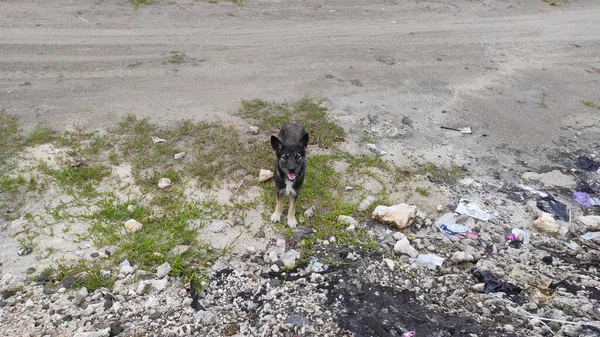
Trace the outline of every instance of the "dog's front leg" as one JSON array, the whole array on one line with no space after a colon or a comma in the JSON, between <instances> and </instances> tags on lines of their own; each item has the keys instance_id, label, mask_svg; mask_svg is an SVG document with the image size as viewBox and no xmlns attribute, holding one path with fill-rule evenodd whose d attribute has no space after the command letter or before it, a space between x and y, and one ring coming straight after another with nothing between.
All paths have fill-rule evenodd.
<instances>
[{"instance_id":1,"label":"dog's front leg","mask_svg":"<svg viewBox=\"0 0 600 337\"><path fill-rule=\"evenodd\" d=\"M276 203L276 207L275 211L271 216L271 221L274 222L279 222L282 214L283 208L283 194L278 192L277 194Z\"/></svg>"},{"instance_id":2,"label":"dog's front leg","mask_svg":"<svg viewBox=\"0 0 600 337\"><path fill-rule=\"evenodd\" d=\"M290 206L288 211L287 222L289 227L294 228L297 226L297 221L295 216L296 196L294 196L290 194Z\"/></svg>"}]
</instances>

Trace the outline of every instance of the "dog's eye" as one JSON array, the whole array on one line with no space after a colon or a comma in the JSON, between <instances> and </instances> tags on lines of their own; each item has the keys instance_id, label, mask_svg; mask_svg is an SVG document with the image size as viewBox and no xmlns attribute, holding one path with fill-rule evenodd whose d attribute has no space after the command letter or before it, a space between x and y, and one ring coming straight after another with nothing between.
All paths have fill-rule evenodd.
<instances>
[{"instance_id":1,"label":"dog's eye","mask_svg":"<svg viewBox=\"0 0 600 337\"><path fill-rule=\"evenodd\" d=\"M300 154L296 154L295 158L297 159L301 159L302 156Z\"/></svg>"}]
</instances>

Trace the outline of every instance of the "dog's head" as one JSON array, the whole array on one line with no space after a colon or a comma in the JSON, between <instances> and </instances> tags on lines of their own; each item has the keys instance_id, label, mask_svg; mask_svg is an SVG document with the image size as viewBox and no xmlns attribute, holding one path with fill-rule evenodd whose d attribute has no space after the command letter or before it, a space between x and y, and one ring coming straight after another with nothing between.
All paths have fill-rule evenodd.
<instances>
[{"instance_id":1,"label":"dog's head","mask_svg":"<svg viewBox=\"0 0 600 337\"><path fill-rule=\"evenodd\" d=\"M304 135L297 144L285 144L276 136L271 136L271 144L277 158L277 168L283 172L288 180L294 181L304 166L305 160L306 149L308 145L309 137L307 132Z\"/></svg>"}]
</instances>

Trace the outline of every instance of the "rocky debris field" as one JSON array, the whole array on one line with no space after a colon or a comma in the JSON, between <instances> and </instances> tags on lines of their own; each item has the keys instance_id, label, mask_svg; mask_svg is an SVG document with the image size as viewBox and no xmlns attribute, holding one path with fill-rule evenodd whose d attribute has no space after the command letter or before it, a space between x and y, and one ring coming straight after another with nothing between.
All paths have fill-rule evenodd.
<instances>
[{"instance_id":1,"label":"rocky debris field","mask_svg":"<svg viewBox=\"0 0 600 337\"><path fill-rule=\"evenodd\" d=\"M5 336L70 336L85 337L118 336L568 336L600 336L600 287L598 267L600 216L592 214L595 207L580 208L571 198L567 201L570 218L564 222L559 215L541 211L543 200L567 200L566 189L562 186L556 197L540 196L541 191L522 185L520 190L498 187L466 178L455 182L452 188L459 193L469 191L481 200L491 200L478 205L471 201L463 215L448 211L456 206L439 206L433 214L426 214L413 207L397 207L387 217L398 220L392 227L373 220L359 221L347 216L342 220L365 230L380 249L368 250L336 241L335 237L316 241L312 257L301 261L297 245L312 231L298 230L285 239L272 238L262 251L248 245L242 253L225 256L214 264L198 291L181 278L170 276L171 266L167 263L151 271L124 264L115 272L117 279L112 289L101 288L91 291L72 287L86 274L64 278L56 288L44 286L44 271L19 287L11 287L11 275L3 271L0 325ZM596 183L597 173L576 169L551 174L563 178L575 176L581 182ZM528 180L527 184L551 191L559 181L553 179L547 182ZM518 211L526 220L515 232L510 218ZM381 222L381 210L371 206L369 211ZM516 201L515 193L523 199Z\"/></svg>"}]
</instances>

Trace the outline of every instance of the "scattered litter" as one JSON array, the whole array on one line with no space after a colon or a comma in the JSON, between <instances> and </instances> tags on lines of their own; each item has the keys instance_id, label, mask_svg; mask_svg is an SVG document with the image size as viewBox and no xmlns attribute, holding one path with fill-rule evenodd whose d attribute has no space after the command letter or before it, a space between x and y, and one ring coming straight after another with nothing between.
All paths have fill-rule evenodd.
<instances>
[{"instance_id":1,"label":"scattered litter","mask_svg":"<svg viewBox=\"0 0 600 337\"><path fill-rule=\"evenodd\" d=\"M123 261L119 266L119 268L121 268L127 266L131 266L130 262L127 259Z\"/></svg>"},{"instance_id":2,"label":"scattered litter","mask_svg":"<svg viewBox=\"0 0 600 337\"><path fill-rule=\"evenodd\" d=\"M226 232L231 229L231 226L227 223L224 221L216 220L218 221L215 221L208 226L208 229L214 233L222 233Z\"/></svg>"},{"instance_id":3,"label":"scattered litter","mask_svg":"<svg viewBox=\"0 0 600 337\"><path fill-rule=\"evenodd\" d=\"M538 196L543 198L548 197L548 194L544 192L537 190L531 187L520 184L520 186L522 189L534 194L538 195Z\"/></svg>"},{"instance_id":4,"label":"scattered litter","mask_svg":"<svg viewBox=\"0 0 600 337\"><path fill-rule=\"evenodd\" d=\"M524 244L529 244L530 240L530 235L528 231L517 228L513 229L511 233L506 239L508 241L519 241L523 243Z\"/></svg>"},{"instance_id":5,"label":"scattered litter","mask_svg":"<svg viewBox=\"0 0 600 337\"><path fill-rule=\"evenodd\" d=\"M152 139L153 143L162 143L166 142L166 140L162 138L155 136L151 136L151 141Z\"/></svg>"},{"instance_id":6,"label":"scattered litter","mask_svg":"<svg viewBox=\"0 0 600 337\"><path fill-rule=\"evenodd\" d=\"M559 242L568 248L574 250L578 250L581 248L579 244L578 244L572 240L571 240L568 242L561 240L559 240Z\"/></svg>"},{"instance_id":7,"label":"scattered litter","mask_svg":"<svg viewBox=\"0 0 600 337\"><path fill-rule=\"evenodd\" d=\"M588 171L597 171L600 167L600 162L594 160L586 156L578 156L575 162L575 166L580 169Z\"/></svg>"},{"instance_id":8,"label":"scattered litter","mask_svg":"<svg viewBox=\"0 0 600 337\"><path fill-rule=\"evenodd\" d=\"M21 256L27 255L31 253L32 252L32 248L27 247L23 247L25 248L21 248L18 252L18 255Z\"/></svg>"},{"instance_id":9,"label":"scattered litter","mask_svg":"<svg viewBox=\"0 0 600 337\"><path fill-rule=\"evenodd\" d=\"M544 212L552 214L557 220L561 220L569 223L570 218L569 213L567 206L563 203L558 201L551 197L546 197L538 199L537 203L537 207Z\"/></svg>"},{"instance_id":10,"label":"scattered litter","mask_svg":"<svg viewBox=\"0 0 600 337\"><path fill-rule=\"evenodd\" d=\"M310 321L306 318L302 316L293 314L292 314L287 317L287 318L284 323L295 327L300 327L311 324L310 323Z\"/></svg>"},{"instance_id":11,"label":"scattered litter","mask_svg":"<svg viewBox=\"0 0 600 337\"><path fill-rule=\"evenodd\" d=\"M373 153L377 155L384 155L388 153L375 144L369 143L367 143L367 148Z\"/></svg>"},{"instance_id":12,"label":"scattered litter","mask_svg":"<svg viewBox=\"0 0 600 337\"><path fill-rule=\"evenodd\" d=\"M469 127L454 128L449 127L441 126L442 129L450 130L460 132L464 134L472 134L472 129Z\"/></svg>"},{"instance_id":13,"label":"scattered litter","mask_svg":"<svg viewBox=\"0 0 600 337\"><path fill-rule=\"evenodd\" d=\"M425 254L423 255L419 255L414 259L414 263L420 266L424 266L433 269L438 266L442 266L445 259L442 257L438 255L434 254Z\"/></svg>"},{"instance_id":14,"label":"scattered litter","mask_svg":"<svg viewBox=\"0 0 600 337\"><path fill-rule=\"evenodd\" d=\"M415 332L416 331L409 331L405 333L400 337L412 337Z\"/></svg>"},{"instance_id":15,"label":"scattered litter","mask_svg":"<svg viewBox=\"0 0 600 337\"><path fill-rule=\"evenodd\" d=\"M319 262L317 258L316 257L312 257L309 262L309 264L306 269L309 272L314 272L319 273L323 272L327 270L329 266L326 264Z\"/></svg>"},{"instance_id":16,"label":"scattered litter","mask_svg":"<svg viewBox=\"0 0 600 337\"><path fill-rule=\"evenodd\" d=\"M373 196L367 196L358 206L358 210L361 211L363 211L367 209L374 203L375 199Z\"/></svg>"},{"instance_id":17,"label":"scattered litter","mask_svg":"<svg viewBox=\"0 0 600 337\"><path fill-rule=\"evenodd\" d=\"M486 294L490 293L503 292L509 295L514 295L519 294L522 290L521 288L511 283L498 281L495 276L488 271L476 271L474 274L477 279L481 282L484 282L485 286L484 290Z\"/></svg>"},{"instance_id":18,"label":"scattered litter","mask_svg":"<svg viewBox=\"0 0 600 337\"><path fill-rule=\"evenodd\" d=\"M477 237L477 233L470 231L468 227L464 225L460 224L442 224L439 228L444 233L448 235L456 235L462 237Z\"/></svg>"},{"instance_id":19,"label":"scattered litter","mask_svg":"<svg viewBox=\"0 0 600 337\"><path fill-rule=\"evenodd\" d=\"M489 221L492 217L481 205L463 198L461 198L455 212L461 214L465 214L473 218L478 219L484 221Z\"/></svg>"},{"instance_id":20,"label":"scattered litter","mask_svg":"<svg viewBox=\"0 0 600 337\"><path fill-rule=\"evenodd\" d=\"M581 234L581 238L585 239L586 240L592 240L600 238L600 232L588 232L582 235Z\"/></svg>"},{"instance_id":21,"label":"scattered litter","mask_svg":"<svg viewBox=\"0 0 600 337\"><path fill-rule=\"evenodd\" d=\"M591 197L588 193L584 192L574 192L573 195L574 200L584 207L600 206L600 198L595 198Z\"/></svg>"},{"instance_id":22,"label":"scattered litter","mask_svg":"<svg viewBox=\"0 0 600 337\"><path fill-rule=\"evenodd\" d=\"M88 22L90 22L88 20L82 17L78 16L76 16L77 18L83 21Z\"/></svg>"}]
</instances>

